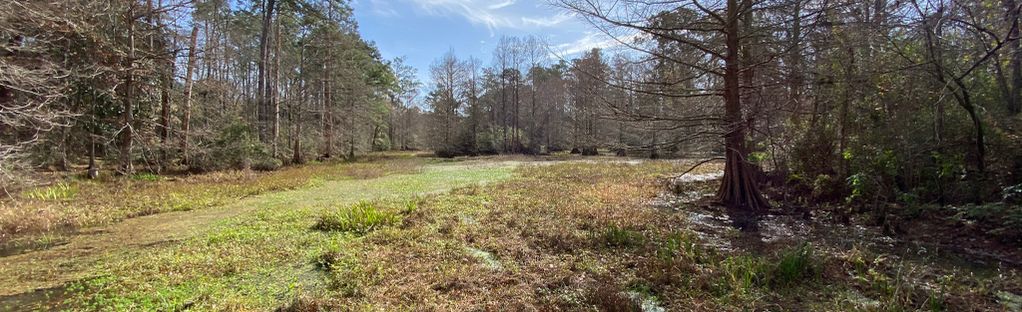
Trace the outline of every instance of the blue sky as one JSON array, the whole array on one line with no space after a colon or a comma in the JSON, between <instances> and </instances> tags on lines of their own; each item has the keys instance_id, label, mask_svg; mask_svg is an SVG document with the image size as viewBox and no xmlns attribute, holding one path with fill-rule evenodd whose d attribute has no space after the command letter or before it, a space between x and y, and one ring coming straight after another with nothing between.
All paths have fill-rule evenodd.
<instances>
[{"instance_id":1,"label":"blue sky","mask_svg":"<svg viewBox=\"0 0 1022 312\"><path fill-rule=\"evenodd\" d=\"M555 53L569 58L594 47L604 48L615 45L616 41L604 35L580 18L576 17L544 0L356 0L352 3L363 37L375 42L386 59L404 56L408 64L416 68L423 83L427 83L429 64L452 48L460 58L476 57L488 66L496 44L502 35L519 36L535 35L547 42Z\"/></svg>"}]
</instances>

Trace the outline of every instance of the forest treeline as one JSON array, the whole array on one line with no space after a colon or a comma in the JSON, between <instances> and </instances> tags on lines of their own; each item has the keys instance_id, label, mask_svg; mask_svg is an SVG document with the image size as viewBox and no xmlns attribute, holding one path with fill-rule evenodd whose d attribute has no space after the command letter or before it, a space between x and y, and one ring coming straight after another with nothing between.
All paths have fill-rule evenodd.
<instances>
[{"instance_id":1,"label":"forest treeline","mask_svg":"<svg viewBox=\"0 0 1022 312\"><path fill-rule=\"evenodd\" d=\"M124 174L178 170L202 171L241 168L274 169L285 163L301 163L318 158L330 158L363 150L391 148L386 133L399 94L411 78L400 60L384 60L373 43L360 36L349 2L320 0L201 1L146 0L142 1L6 1L0 5L0 33L5 47L0 53L2 104L2 164L8 174L17 163L65 169L88 158L91 175L100 162Z\"/></svg>"},{"instance_id":2,"label":"forest treeline","mask_svg":"<svg viewBox=\"0 0 1022 312\"><path fill-rule=\"evenodd\" d=\"M500 153L542 153L563 150L595 155L598 150L653 157L685 156L725 160L727 169L716 200L732 207L762 212L776 202L786 207L833 203L875 211L881 223L891 204L898 207L995 202L955 212L999 224L1000 233L1021 234L1022 213L1017 204L1022 196L1022 142L1019 113L1022 102L1022 46L1019 39L1019 3L1013 0L957 1L728 0L724 1L590 1L560 0L555 3L613 38L626 50L609 53L595 48L572 60L560 59L535 38L505 38L498 44L488 67L473 59L459 59L453 51L437 59L431 69L428 121L431 148L445 155Z\"/></svg>"},{"instance_id":3,"label":"forest treeline","mask_svg":"<svg viewBox=\"0 0 1022 312\"><path fill-rule=\"evenodd\" d=\"M0 164L9 180L18 164L66 169L85 158L93 169L98 159L121 172L242 168L272 169L281 165L395 149L430 149L443 156L507 153L541 154L563 151L592 155L602 152L645 157L694 157L725 160L726 168L717 199L730 206L762 211L774 203L831 202L881 208L881 203L930 204L1013 201L1022 193L1022 121L1022 45L1019 39L1019 3L1015 0L815 0L603 1L558 0L552 3L614 39L624 51L595 49L567 58L550 49L539 36L501 38L489 61L458 57L455 50L438 57L429 70L430 81L417 82L415 70L398 60L384 60L373 44L360 36L349 2L325 0L192 1L148 0L42 2L16 0L0 3L0 131ZM1022 212L1009 213L1022 226Z\"/></svg>"}]
</instances>

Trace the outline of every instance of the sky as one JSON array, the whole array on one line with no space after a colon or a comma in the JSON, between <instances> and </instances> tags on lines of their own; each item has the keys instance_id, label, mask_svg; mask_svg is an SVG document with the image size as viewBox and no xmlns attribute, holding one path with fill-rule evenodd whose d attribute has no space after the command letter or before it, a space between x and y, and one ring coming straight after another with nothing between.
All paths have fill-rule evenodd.
<instances>
[{"instance_id":1,"label":"sky","mask_svg":"<svg viewBox=\"0 0 1022 312\"><path fill-rule=\"evenodd\" d=\"M594 47L605 48L615 46L617 42L594 28L581 18L570 14L565 10L554 6L547 0L354 0L352 6L362 34L365 39L375 42L385 58L405 57L407 64L416 68L419 79L428 86L429 67L435 60L451 49L461 58L476 57L489 66L492 52L502 35L525 37L534 34L549 44L551 52L551 62L563 57L568 59Z\"/></svg>"}]
</instances>

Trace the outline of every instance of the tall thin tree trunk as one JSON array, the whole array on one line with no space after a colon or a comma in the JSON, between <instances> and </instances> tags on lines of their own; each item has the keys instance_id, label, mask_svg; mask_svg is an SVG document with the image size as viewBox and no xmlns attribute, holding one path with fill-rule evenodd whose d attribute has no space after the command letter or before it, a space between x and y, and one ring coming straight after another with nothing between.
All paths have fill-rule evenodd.
<instances>
[{"instance_id":1,"label":"tall thin tree trunk","mask_svg":"<svg viewBox=\"0 0 1022 312\"><path fill-rule=\"evenodd\" d=\"M192 30L189 46L189 50L187 60L185 78L185 82L182 123L182 139L181 144L182 156L182 164L189 164L189 143L191 116L192 97L194 85L194 81L193 77L194 73L196 58L197 38L199 29L196 24Z\"/></svg>"},{"instance_id":2,"label":"tall thin tree trunk","mask_svg":"<svg viewBox=\"0 0 1022 312\"><path fill-rule=\"evenodd\" d=\"M258 63L258 85L257 122L258 134L261 142L267 142L268 138L268 124L271 111L269 108L269 88L267 80L270 54L269 39L275 6L277 0L265 0L263 8L262 27L260 38L260 55Z\"/></svg>"},{"instance_id":3,"label":"tall thin tree trunk","mask_svg":"<svg viewBox=\"0 0 1022 312\"><path fill-rule=\"evenodd\" d=\"M272 108L272 118L271 141L272 157L277 158L278 156L278 144L280 128L280 103L278 86L280 79L281 40L280 31L280 20L278 19L275 24L274 39L275 50L274 57L275 62L273 66L273 82L269 90L271 93L270 99Z\"/></svg>"},{"instance_id":4,"label":"tall thin tree trunk","mask_svg":"<svg viewBox=\"0 0 1022 312\"><path fill-rule=\"evenodd\" d=\"M125 20L128 30L128 53L126 61L127 70L123 87L124 91L122 119L122 128L120 134L120 173L128 175L134 172L132 160L133 126L134 118L133 114L134 106L134 87L135 47L135 3L130 3Z\"/></svg>"},{"instance_id":5,"label":"tall thin tree trunk","mask_svg":"<svg viewBox=\"0 0 1022 312\"><path fill-rule=\"evenodd\" d=\"M324 64L323 83L323 110L322 119L323 127L324 147L323 158L328 158L332 157L333 147L333 128L332 103L332 94L330 76L330 57L328 52L327 62Z\"/></svg>"},{"instance_id":6,"label":"tall thin tree trunk","mask_svg":"<svg viewBox=\"0 0 1022 312\"><path fill-rule=\"evenodd\" d=\"M1007 102L1007 107L1010 114L1014 115L1022 112L1022 39L1019 38L1020 32L1020 12L1016 0L1003 0L1003 5L1005 9L1005 16L1009 29L1007 40L1013 40L1008 44L1010 57L1009 66L1011 73L1011 82Z\"/></svg>"}]
</instances>

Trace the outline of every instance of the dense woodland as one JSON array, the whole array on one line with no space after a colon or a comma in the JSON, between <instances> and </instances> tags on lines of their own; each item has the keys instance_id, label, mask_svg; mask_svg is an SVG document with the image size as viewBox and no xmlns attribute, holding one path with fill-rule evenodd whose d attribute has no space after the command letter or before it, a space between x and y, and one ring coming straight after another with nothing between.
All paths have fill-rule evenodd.
<instances>
[{"instance_id":1,"label":"dense woodland","mask_svg":"<svg viewBox=\"0 0 1022 312\"><path fill-rule=\"evenodd\" d=\"M687 157L726 160L727 170L716 199L732 207L763 211L777 203L795 207L811 203L834 203L884 212L890 205L1016 202L1022 192L1022 42L1019 38L1020 3L1014 0L955 1L823 0L619 1L563 0L551 3L616 39L623 49L562 56L548 48L541 37L503 37L489 62L458 57L455 50L438 57L428 73L431 81L417 82L415 70L398 59L385 61L370 40L361 37L349 2L336 0L184 1L14 1L0 3L0 167L5 185L23 182L19 173L36 168L77 170L94 177L102 167L119 173L216 170L239 168L265 169L385 150L433 150L440 156L568 153L652 157ZM998 203L987 216L1016 236L1022 226L1022 212Z\"/></svg>"}]
</instances>

